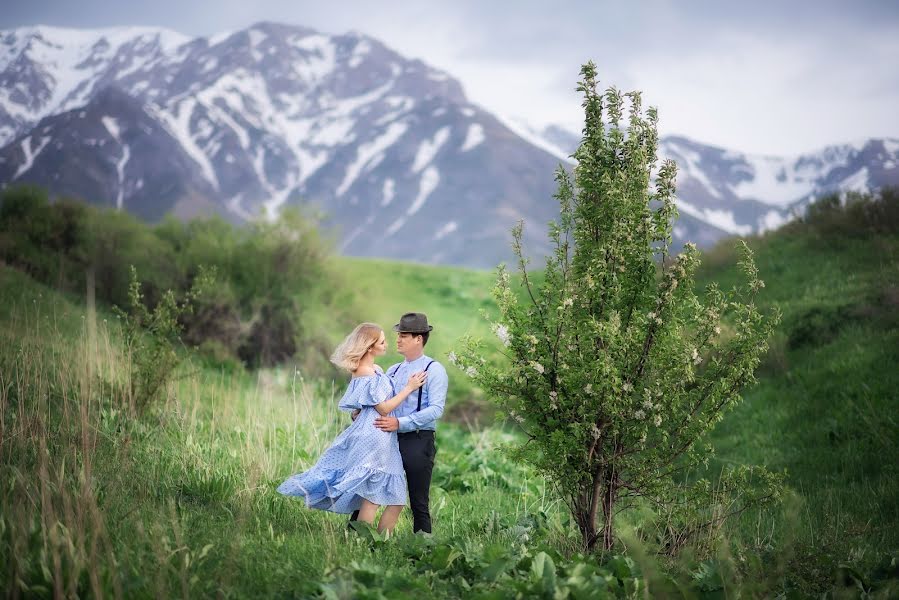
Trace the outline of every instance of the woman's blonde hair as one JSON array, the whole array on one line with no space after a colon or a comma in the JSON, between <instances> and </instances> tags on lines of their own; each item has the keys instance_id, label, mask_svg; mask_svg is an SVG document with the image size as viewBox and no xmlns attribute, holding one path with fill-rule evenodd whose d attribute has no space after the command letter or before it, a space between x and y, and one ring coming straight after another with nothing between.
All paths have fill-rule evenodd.
<instances>
[{"instance_id":1,"label":"woman's blonde hair","mask_svg":"<svg viewBox=\"0 0 899 600\"><path fill-rule=\"evenodd\" d=\"M361 323L339 344L330 357L330 361L337 366L351 373L357 369L361 359L372 346L377 343L383 331L381 327L372 323Z\"/></svg>"}]
</instances>

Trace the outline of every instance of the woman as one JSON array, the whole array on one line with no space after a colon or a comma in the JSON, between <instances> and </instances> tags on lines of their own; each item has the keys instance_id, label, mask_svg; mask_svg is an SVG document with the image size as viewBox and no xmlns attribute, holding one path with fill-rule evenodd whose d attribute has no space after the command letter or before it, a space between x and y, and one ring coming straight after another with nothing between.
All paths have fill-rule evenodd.
<instances>
[{"instance_id":1,"label":"woman","mask_svg":"<svg viewBox=\"0 0 899 600\"><path fill-rule=\"evenodd\" d=\"M353 330L332 354L331 362L353 374L348 387L338 406L343 411L360 410L360 414L348 428L343 431L310 470L290 477L278 487L278 492L291 496L304 496L307 507L349 514L359 509L358 519L373 525L378 506L386 506L377 527L379 532L392 531L407 500L407 484L399 449L396 432L384 432L374 427L374 420L380 415L388 415L411 393L421 387L426 379L426 372L415 373L399 393L394 396L392 382L374 362L374 358L387 352L385 334L378 325L363 322Z\"/></svg>"}]
</instances>

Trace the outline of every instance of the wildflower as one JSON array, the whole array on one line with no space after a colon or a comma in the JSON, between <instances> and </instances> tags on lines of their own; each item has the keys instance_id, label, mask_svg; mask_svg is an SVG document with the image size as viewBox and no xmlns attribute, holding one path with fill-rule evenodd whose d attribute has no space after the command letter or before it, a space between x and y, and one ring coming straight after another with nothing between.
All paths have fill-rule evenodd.
<instances>
[{"instance_id":1,"label":"wildflower","mask_svg":"<svg viewBox=\"0 0 899 600\"><path fill-rule=\"evenodd\" d=\"M458 366L458 360L457 356L454 351L450 351L447 356L449 362L455 366Z\"/></svg>"},{"instance_id":2,"label":"wildflower","mask_svg":"<svg viewBox=\"0 0 899 600\"><path fill-rule=\"evenodd\" d=\"M565 299L562 303L563 307L571 307L573 304L573 299L569 297Z\"/></svg>"},{"instance_id":3,"label":"wildflower","mask_svg":"<svg viewBox=\"0 0 899 600\"><path fill-rule=\"evenodd\" d=\"M472 366L468 366L465 370L466 375L472 378L476 376L477 374L477 370Z\"/></svg>"},{"instance_id":4,"label":"wildflower","mask_svg":"<svg viewBox=\"0 0 899 600\"><path fill-rule=\"evenodd\" d=\"M662 422L662 418L661 414L656 414L654 419L654 423L656 427L660 426Z\"/></svg>"},{"instance_id":5,"label":"wildflower","mask_svg":"<svg viewBox=\"0 0 899 600\"><path fill-rule=\"evenodd\" d=\"M538 362L534 361L530 361L530 366L536 371L541 374L544 374L545 372L543 365Z\"/></svg>"},{"instance_id":6,"label":"wildflower","mask_svg":"<svg viewBox=\"0 0 899 600\"><path fill-rule=\"evenodd\" d=\"M642 406L648 410L652 410L655 406L651 400L648 399L643 402Z\"/></svg>"},{"instance_id":7,"label":"wildflower","mask_svg":"<svg viewBox=\"0 0 899 600\"><path fill-rule=\"evenodd\" d=\"M501 324L498 324L493 327L494 332L503 344L504 346L508 347L510 343L511 339L511 335L507 327Z\"/></svg>"},{"instance_id":8,"label":"wildflower","mask_svg":"<svg viewBox=\"0 0 899 600\"><path fill-rule=\"evenodd\" d=\"M645 413L642 409L638 409L634 414L635 417L639 420L643 420L645 417Z\"/></svg>"},{"instance_id":9,"label":"wildflower","mask_svg":"<svg viewBox=\"0 0 899 600\"><path fill-rule=\"evenodd\" d=\"M629 382L625 382L622 386L622 390L626 393L630 393L633 389L633 385Z\"/></svg>"}]
</instances>

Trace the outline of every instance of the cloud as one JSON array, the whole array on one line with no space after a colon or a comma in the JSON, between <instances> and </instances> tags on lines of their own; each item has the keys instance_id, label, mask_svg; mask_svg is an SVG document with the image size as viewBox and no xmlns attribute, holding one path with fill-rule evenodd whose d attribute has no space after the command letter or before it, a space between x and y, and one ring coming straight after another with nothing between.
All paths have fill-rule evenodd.
<instances>
[{"instance_id":1,"label":"cloud","mask_svg":"<svg viewBox=\"0 0 899 600\"><path fill-rule=\"evenodd\" d=\"M550 5L540 0L520 0L513 5L466 0L424 2L344 0L331 3L292 0L220 1L212 11L206 3L183 0L156 0L152 5L119 3L108 0L81 0L76 4L61 1L14 3L15 10L0 14L0 27L39 23L63 26L95 27L124 24L164 26L196 36L247 27L255 21L268 20L309 26L331 34L354 30L374 36L409 58L419 58L458 77L472 101L509 117L521 117L536 125L559 123L574 129L580 128L580 99L573 91L581 64L589 59L596 61L602 85L643 90L645 104L659 106L661 131L678 133L734 149L762 153L798 152L867 136L899 136L899 124L894 116L899 94L899 4L872 0L847 3L836 0L736 3L699 0L683 3L661 0L645 0L638 3L570 0Z\"/></svg>"}]
</instances>

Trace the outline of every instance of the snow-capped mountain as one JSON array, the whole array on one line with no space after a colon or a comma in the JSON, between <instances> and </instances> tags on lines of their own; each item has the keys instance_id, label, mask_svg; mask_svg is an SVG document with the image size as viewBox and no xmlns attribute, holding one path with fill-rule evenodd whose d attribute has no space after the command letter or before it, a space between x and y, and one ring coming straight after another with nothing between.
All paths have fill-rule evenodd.
<instances>
[{"instance_id":1,"label":"snow-capped mountain","mask_svg":"<svg viewBox=\"0 0 899 600\"><path fill-rule=\"evenodd\" d=\"M152 221L170 211L184 218L216 212L236 221L271 215L286 204L314 204L336 229L340 251L347 254L488 267L510 258L509 229L519 219L526 219L525 244L536 255L548 250L544 225L557 214L552 172L578 142L563 130L536 133L470 103L456 79L417 60L406 59L376 40L361 34L327 35L300 27L263 22L241 31L196 39L160 29L130 28L82 31L33 26L0 33L0 185L37 182L54 193L126 209ZM680 138L665 138L662 150L680 164L678 242L690 239L704 246L730 233L743 233L778 224L795 205L833 187L878 186L896 179L897 143L888 139L793 159L747 157Z\"/></svg>"},{"instance_id":2,"label":"snow-capped mountain","mask_svg":"<svg viewBox=\"0 0 899 600\"><path fill-rule=\"evenodd\" d=\"M830 146L813 153L782 157L746 154L699 143L681 136L665 136L660 139L659 157L673 159L678 165L677 204L681 218L674 228L675 239L713 242L725 235L746 235L776 228L802 212L809 203L830 192L868 191L888 185L899 185L899 139L873 139L837 146ZM530 134L541 138L564 153L572 153L580 141L579 135L562 127L550 126L541 131L533 127L528 128Z\"/></svg>"}]
</instances>

